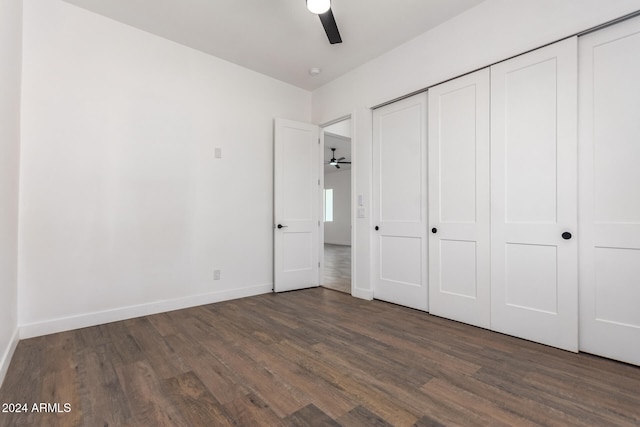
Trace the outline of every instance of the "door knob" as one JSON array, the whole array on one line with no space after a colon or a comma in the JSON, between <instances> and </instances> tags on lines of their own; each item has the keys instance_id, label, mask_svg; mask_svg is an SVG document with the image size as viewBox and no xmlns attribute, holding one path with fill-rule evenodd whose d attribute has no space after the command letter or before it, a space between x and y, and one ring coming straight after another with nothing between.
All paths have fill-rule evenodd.
<instances>
[{"instance_id":1,"label":"door knob","mask_svg":"<svg viewBox=\"0 0 640 427\"><path fill-rule=\"evenodd\" d=\"M572 238L572 234L569 232L563 232L562 234L562 238L566 240L570 240Z\"/></svg>"},{"instance_id":2,"label":"door knob","mask_svg":"<svg viewBox=\"0 0 640 427\"><path fill-rule=\"evenodd\" d=\"M375 230L378 231L379 230L379 226L375 226Z\"/></svg>"},{"instance_id":3,"label":"door knob","mask_svg":"<svg viewBox=\"0 0 640 427\"><path fill-rule=\"evenodd\" d=\"M435 234L436 234L438 230L437 231L437 227L436 229L435 227L431 229L432 233Z\"/></svg>"},{"instance_id":4,"label":"door knob","mask_svg":"<svg viewBox=\"0 0 640 427\"><path fill-rule=\"evenodd\" d=\"M289 226L285 226L281 224L278 224L277 227L279 229L285 228Z\"/></svg>"}]
</instances>

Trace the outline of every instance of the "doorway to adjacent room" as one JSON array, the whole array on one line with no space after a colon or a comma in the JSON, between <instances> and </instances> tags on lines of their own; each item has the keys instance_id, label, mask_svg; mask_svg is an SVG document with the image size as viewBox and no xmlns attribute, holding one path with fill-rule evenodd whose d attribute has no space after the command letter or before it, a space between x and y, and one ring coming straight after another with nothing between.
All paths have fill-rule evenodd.
<instances>
[{"instance_id":1,"label":"doorway to adjacent room","mask_svg":"<svg viewBox=\"0 0 640 427\"><path fill-rule=\"evenodd\" d=\"M322 128L324 139L324 189L323 193L324 253L324 261L322 271L322 285L331 289L351 294L352 248L352 166L351 119L346 119Z\"/></svg>"}]
</instances>

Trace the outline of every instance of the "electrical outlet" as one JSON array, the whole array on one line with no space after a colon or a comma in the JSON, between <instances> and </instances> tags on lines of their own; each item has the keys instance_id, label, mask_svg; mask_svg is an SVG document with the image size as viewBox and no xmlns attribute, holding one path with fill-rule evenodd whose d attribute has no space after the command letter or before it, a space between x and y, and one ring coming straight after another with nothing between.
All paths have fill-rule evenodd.
<instances>
[{"instance_id":1,"label":"electrical outlet","mask_svg":"<svg viewBox=\"0 0 640 427\"><path fill-rule=\"evenodd\" d=\"M221 270L214 270L214 280L220 280L221 274Z\"/></svg>"},{"instance_id":2,"label":"electrical outlet","mask_svg":"<svg viewBox=\"0 0 640 427\"><path fill-rule=\"evenodd\" d=\"M222 149L219 147L215 147L214 152L214 157L217 159L221 159L222 157Z\"/></svg>"}]
</instances>

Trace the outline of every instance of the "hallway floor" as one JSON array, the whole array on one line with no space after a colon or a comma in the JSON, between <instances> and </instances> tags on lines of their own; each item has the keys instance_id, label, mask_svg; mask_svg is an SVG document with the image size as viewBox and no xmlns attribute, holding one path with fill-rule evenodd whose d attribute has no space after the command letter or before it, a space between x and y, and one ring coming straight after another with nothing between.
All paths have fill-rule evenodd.
<instances>
[{"instance_id":1,"label":"hallway floor","mask_svg":"<svg viewBox=\"0 0 640 427\"><path fill-rule=\"evenodd\" d=\"M324 251L325 262L324 269L324 287L342 292L351 294L351 246L328 244L324 244Z\"/></svg>"}]
</instances>

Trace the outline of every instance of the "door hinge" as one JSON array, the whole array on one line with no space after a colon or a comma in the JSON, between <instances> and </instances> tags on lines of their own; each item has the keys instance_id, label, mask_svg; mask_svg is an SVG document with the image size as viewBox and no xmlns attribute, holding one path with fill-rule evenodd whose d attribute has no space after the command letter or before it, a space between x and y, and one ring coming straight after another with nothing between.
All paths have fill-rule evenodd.
<instances>
[{"instance_id":1,"label":"door hinge","mask_svg":"<svg viewBox=\"0 0 640 427\"><path fill-rule=\"evenodd\" d=\"M318 219L318 227L320 227L320 222Z\"/></svg>"},{"instance_id":2,"label":"door hinge","mask_svg":"<svg viewBox=\"0 0 640 427\"><path fill-rule=\"evenodd\" d=\"M320 183L320 179L318 179L318 184L320 187L321 181Z\"/></svg>"},{"instance_id":3,"label":"door hinge","mask_svg":"<svg viewBox=\"0 0 640 427\"><path fill-rule=\"evenodd\" d=\"M318 267L320 267L320 262L318 262Z\"/></svg>"}]
</instances>

